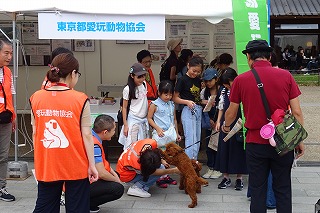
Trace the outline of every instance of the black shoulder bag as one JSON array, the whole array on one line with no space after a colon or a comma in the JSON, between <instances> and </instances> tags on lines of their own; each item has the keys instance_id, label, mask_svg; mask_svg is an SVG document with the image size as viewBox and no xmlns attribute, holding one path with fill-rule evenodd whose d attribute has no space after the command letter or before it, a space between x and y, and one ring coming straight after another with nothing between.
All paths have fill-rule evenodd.
<instances>
[{"instance_id":1,"label":"black shoulder bag","mask_svg":"<svg viewBox=\"0 0 320 213\"><path fill-rule=\"evenodd\" d=\"M287 111L287 112L283 120L283 122L275 126L275 133L273 137L276 143L275 149L277 153L281 156L284 155L290 151L291 151L296 148L295 147L299 145L299 143L305 139L308 135L306 131L293 115ZM257 85L259 89L268 120L271 121L271 113L268 104L265 92L263 88L263 83L262 83L258 74L255 69L251 69L252 73L253 73L257 83Z\"/></svg>"}]
</instances>

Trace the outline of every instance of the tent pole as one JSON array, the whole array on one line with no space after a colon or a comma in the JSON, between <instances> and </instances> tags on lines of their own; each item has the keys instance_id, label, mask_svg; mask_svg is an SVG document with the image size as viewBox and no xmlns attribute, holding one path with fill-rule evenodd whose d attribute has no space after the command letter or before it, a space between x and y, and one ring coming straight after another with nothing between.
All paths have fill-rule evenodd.
<instances>
[{"instance_id":1,"label":"tent pole","mask_svg":"<svg viewBox=\"0 0 320 213\"><path fill-rule=\"evenodd\" d=\"M12 42L13 50L13 78L14 88L16 92L17 90L17 82L16 84L17 78L17 68L18 64L17 49L18 45L16 37L16 13L12 13L12 18L13 34ZM16 115L16 129L14 132L14 136L15 142L14 140L15 150L15 162L19 161L18 160L18 127L17 108L17 93L13 95L14 101L14 108Z\"/></svg>"},{"instance_id":2,"label":"tent pole","mask_svg":"<svg viewBox=\"0 0 320 213\"><path fill-rule=\"evenodd\" d=\"M8 164L7 174L7 178L16 178L20 179L20 180L25 178L28 177L28 163L24 161L18 161L18 120L16 116L16 129L14 132L15 157L15 161L9 161ZM12 37L13 55L13 82L15 91L17 91L17 87L18 67L18 51L19 43L17 39L16 38L16 13L12 13L13 39ZM14 109L17 116L17 93L13 95L14 105Z\"/></svg>"}]
</instances>

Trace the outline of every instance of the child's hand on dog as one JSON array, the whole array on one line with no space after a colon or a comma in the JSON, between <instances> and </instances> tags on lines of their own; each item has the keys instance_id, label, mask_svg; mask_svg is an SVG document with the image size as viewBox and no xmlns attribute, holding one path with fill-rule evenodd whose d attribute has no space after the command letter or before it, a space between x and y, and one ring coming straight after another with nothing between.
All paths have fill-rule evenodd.
<instances>
[{"instance_id":1,"label":"child's hand on dog","mask_svg":"<svg viewBox=\"0 0 320 213\"><path fill-rule=\"evenodd\" d=\"M170 164L169 164L163 159L161 159L161 163L166 167L164 168L170 168Z\"/></svg>"}]
</instances>

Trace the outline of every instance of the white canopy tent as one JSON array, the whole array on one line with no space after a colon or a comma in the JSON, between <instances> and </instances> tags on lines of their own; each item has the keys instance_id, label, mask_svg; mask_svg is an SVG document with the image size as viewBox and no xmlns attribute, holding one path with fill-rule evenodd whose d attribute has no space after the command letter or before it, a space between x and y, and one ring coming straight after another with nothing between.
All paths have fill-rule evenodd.
<instances>
[{"instance_id":1,"label":"white canopy tent","mask_svg":"<svg viewBox=\"0 0 320 213\"><path fill-rule=\"evenodd\" d=\"M203 18L212 23L216 23L225 18L232 18L232 0L226 0L222 1L218 0L187 0L183 1L179 0L165 0L161 1L147 0L93 0L89 1L83 0L47 0L43 1L39 0L30 0L26 1L18 0L12 0L8 1L4 0L0 0L0 11L7 12L27 14L30 13L34 13L42 11L61 11L77 13L104 14L138 15L155 15L178 16L189 16Z\"/></svg>"},{"instance_id":2,"label":"white canopy tent","mask_svg":"<svg viewBox=\"0 0 320 213\"><path fill-rule=\"evenodd\" d=\"M29 16L36 16L38 12L54 12L61 13L65 12L69 13L88 14L131 15L165 15L167 19L183 19L186 17L205 19L211 23L217 23L226 18L232 19L232 0L226 0L222 1L218 0L187 0L183 1L179 0L166 0L162 1L146 0L93 0L89 1L85 0L30 0L26 1L22 0L0 0L0 13L6 14L11 17L13 24L13 38L15 37L15 25L18 17ZM18 53L17 41L13 39L14 52L13 71L14 77L14 84L16 89L16 81L18 68L17 51ZM16 130L15 135L15 161L17 161L18 145L18 134ZM17 100L15 95L15 110Z\"/></svg>"}]
</instances>

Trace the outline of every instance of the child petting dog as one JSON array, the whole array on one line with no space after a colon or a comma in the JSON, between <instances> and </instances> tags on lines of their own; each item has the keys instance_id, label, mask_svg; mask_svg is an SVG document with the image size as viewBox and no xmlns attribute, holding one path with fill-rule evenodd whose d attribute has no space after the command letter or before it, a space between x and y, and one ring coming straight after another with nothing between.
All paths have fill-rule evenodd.
<instances>
[{"instance_id":1,"label":"child petting dog","mask_svg":"<svg viewBox=\"0 0 320 213\"><path fill-rule=\"evenodd\" d=\"M145 139L134 142L130 145L120 156L115 170L119 173L121 182L129 182L134 184L128 189L127 194L133 196L141 197L145 198L147 197L151 197L151 194L148 192L150 187L163 175L170 174L179 174L180 172L177 167L173 168L169 168L169 164L165 160L161 159L160 151L157 147L157 142L152 139Z\"/></svg>"}]
</instances>

